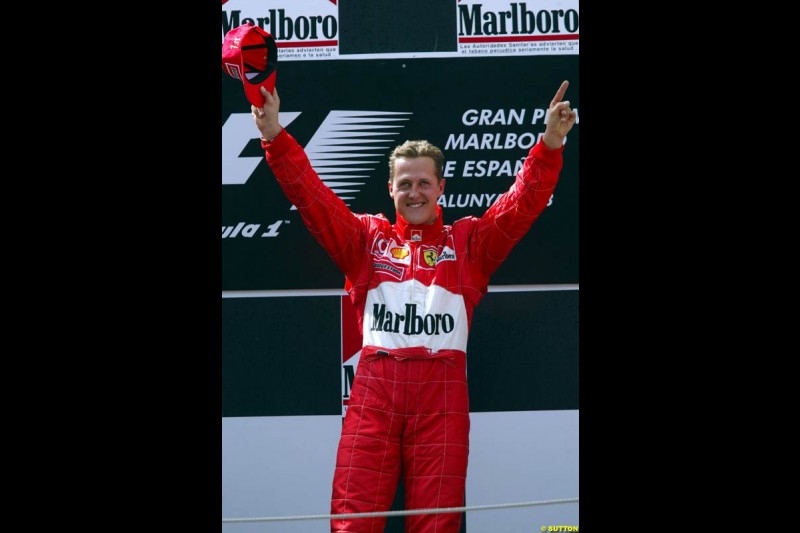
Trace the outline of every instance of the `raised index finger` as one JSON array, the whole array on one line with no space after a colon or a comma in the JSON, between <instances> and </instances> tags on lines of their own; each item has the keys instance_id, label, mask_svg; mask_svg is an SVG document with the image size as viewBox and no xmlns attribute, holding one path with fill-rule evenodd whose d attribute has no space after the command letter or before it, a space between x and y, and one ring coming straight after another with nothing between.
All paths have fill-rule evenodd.
<instances>
[{"instance_id":1,"label":"raised index finger","mask_svg":"<svg viewBox=\"0 0 800 533\"><path fill-rule=\"evenodd\" d=\"M551 107L558 103L562 100L567 89L568 88L569 82L565 80L562 83L553 99L550 104L550 108Z\"/></svg>"}]
</instances>

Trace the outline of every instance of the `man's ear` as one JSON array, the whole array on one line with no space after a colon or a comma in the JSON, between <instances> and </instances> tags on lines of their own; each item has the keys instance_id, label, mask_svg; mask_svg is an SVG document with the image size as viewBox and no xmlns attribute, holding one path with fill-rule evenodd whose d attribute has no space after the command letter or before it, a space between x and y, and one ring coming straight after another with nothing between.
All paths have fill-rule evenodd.
<instances>
[{"instance_id":1,"label":"man's ear","mask_svg":"<svg viewBox=\"0 0 800 533\"><path fill-rule=\"evenodd\" d=\"M393 185L391 179L388 183L388 188L390 197L393 198Z\"/></svg>"},{"instance_id":2,"label":"man's ear","mask_svg":"<svg viewBox=\"0 0 800 533\"><path fill-rule=\"evenodd\" d=\"M440 187L439 193L438 195L439 197L443 195L444 191L445 183L445 178L442 178L439 183Z\"/></svg>"}]
</instances>

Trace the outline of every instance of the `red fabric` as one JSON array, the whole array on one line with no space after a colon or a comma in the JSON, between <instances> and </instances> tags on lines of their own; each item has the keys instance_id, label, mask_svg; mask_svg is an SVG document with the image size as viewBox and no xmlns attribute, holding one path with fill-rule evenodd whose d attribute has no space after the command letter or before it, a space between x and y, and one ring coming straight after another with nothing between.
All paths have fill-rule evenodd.
<instances>
[{"instance_id":1,"label":"red fabric","mask_svg":"<svg viewBox=\"0 0 800 533\"><path fill-rule=\"evenodd\" d=\"M355 214L319 179L297 141L285 129L270 143L262 143L267 160L287 198L296 206L306 226L346 276L346 287L355 307L364 342L343 425L334 475L331 514L389 511L401 473L404 477L406 509L464 506L468 451L469 413L466 374L466 346L473 310L487 292L489 279L547 205L561 171L563 147L552 151L540 143L532 147L513 185L480 217L465 217L449 225L443 224L441 208L437 206L438 219L432 225L411 225L398 215L394 225L383 215ZM458 533L461 513L406 516L406 531L417 533ZM332 533L382 532L387 518L331 520Z\"/></svg>"},{"instance_id":2,"label":"red fabric","mask_svg":"<svg viewBox=\"0 0 800 533\"><path fill-rule=\"evenodd\" d=\"M469 414L465 356L461 353L451 366L439 360L411 359L399 361L392 357L363 358L363 352L352 388L339 446L333 483L332 514L385 511L391 506L402 470L404 477L406 509L452 507L464 506L468 450ZM414 515L405 517L406 531L421 532L459 532L462 513ZM383 532L386 517L365 519L333 520L330 527L332 532Z\"/></svg>"},{"instance_id":3,"label":"red fabric","mask_svg":"<svg viewBox=\"0 0 800 533\"><path fill-rule=\"evenodd\" d=\"M272 35L261 28L250 23L246 23L227 32L222 43L222 68L224 72L235 79L242 81L246 98L252 104L258 107L263 107L265 100L259 88L263 85L269 92L273 92L276 81L277 59L277 46Z\"/></svg>"}]
</instances>

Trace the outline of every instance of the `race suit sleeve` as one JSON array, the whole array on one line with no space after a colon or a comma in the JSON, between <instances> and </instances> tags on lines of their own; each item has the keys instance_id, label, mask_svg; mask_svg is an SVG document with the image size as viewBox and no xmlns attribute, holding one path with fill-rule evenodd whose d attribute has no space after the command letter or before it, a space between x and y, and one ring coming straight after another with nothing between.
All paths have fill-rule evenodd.
<instances>
[{"instance_id":1,"label":"race suit sleeve","mask_svg":"<svg viewBox=\"0 0 800 533\"><path fill-rule=\"evenodd\" d=\"M262 142L266 159L286 197L297 209L305 225L313 236L326 251L340 269L348 278L355 279L359 267L364 237L361 221L331 189L323 183L311 165L304 150L292 135L283 129L270 143Z\"/></svg>"},{"instance_id":2,"label":"race suit sleeve","mask_svg":"<svg viewBox=\"0 0 800 533\"><path fill-rule=\"evenodd\" d=\"M557 182L563 163L563 145L557 149L550 149L539 140L530 150L521 168L509 190L500 196L478 221L476 230L471 237L472 259L478 263L474 266L486 281L504 261L512 249L522 238L547 205Z\"/></svg>"}]
</instances>

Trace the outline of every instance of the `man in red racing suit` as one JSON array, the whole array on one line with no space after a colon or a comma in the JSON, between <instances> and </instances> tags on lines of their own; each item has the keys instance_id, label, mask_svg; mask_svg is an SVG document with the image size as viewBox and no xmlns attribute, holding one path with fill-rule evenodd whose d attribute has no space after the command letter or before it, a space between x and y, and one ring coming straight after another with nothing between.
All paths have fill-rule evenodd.
<instances>
[{"instance_id":1,"label":"man in red racing suit","mask_svg":"<svg viewBox=\"0 0 800 533\"><path fill-rule=\"evenodd\" d=\"M549 106L546 132L532 148L509 190L480 217L465 217L445 226L437 200L444 190L442 151L426 141L407 141L391 154L389 190L397 211L394 225L384 215L354 214L318 177L300 144L278 123L279 98L262 87L266 102L262 108L251 106L267 161L284 193L299 212L305 224L346 277L345 287L356 309L363 346L342 429L333 482L331 514L389 511L401 473L404 477L406 509L460 507L464 505L468 454L469 412L466 373L466 350L473 309L487 292L489 279L547 205L560 174L564 139L577 117L563 97L569 83L563 82ZM461 512L406 515L405 531L417 533L456 533L460 530ZM331 532L382 532L387 518L331 519Z\"/></svg>"}]
</instances>

